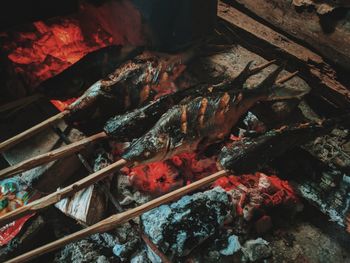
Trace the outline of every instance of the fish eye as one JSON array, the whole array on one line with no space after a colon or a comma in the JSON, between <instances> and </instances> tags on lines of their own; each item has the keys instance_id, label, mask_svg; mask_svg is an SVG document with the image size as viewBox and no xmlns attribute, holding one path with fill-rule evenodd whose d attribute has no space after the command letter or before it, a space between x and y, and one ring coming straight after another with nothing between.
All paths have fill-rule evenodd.
<instances>
[{"instance_id":1,"label":"fish eye","mask_svg":"<svg viewBox=\"0 0 350 263\"><path fill-rule=\"evenodd\" d=\"M144 154L145 157L149 157L151 153L150 151L145 151Z\"/></svg>"}]
</instances>

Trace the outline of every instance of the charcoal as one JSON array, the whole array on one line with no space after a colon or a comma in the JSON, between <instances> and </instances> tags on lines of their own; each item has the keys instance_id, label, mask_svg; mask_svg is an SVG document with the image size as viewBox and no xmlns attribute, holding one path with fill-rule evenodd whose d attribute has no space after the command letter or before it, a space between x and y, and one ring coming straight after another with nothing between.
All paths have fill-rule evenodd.
<instances>
[{"instance_id":1,"label":"charcoal","mask_svg":"<svg viewBox=\"0 0 350 263\"><path fill-rule=\"evenodd\" d=\"M243 252L245 258L249 260L251 262L255 262L269 257L272 255L272 251L267 241L261 238L258 238L254 240L248 240L244 245L242 248L242 252Z\"/></svg>"},{"instance_id":2,"label":"charcoal","mask_svg":"<svg viewBox=\"0 0 350 263\"><path fill-rule=\"evenodd\" d=\"M282 175L293 180L294 187L297 193L320 211L328 216L331 220L344 227L348 227L349 223L347 218L350 211L350 200L349 196L350 190L350 182L348 174L324 163L317 159L308 152L302 149L296 149L287 153L283 156L275 161L274 164L278 169Z\"/></svg>"},{"instance_id":3,"label":"charcoal","mask_svg":"<svg viewBox=\"0 0 350 263\"><path fill-rule=\"evenodd\" d=\"M146 251L143 251L141 252L135 256L130 260L130 263L152 263L148 260L147 256Z\"/></svg>"},{"instance_id":4,"label":"charcoal","mask_svg":"<svg viewBox=\"0 0 350 263\"><path fill-rule=\"evenodd\" d=\"M205 262L208 263L214 263L221 262L223 263L236 262L235 259L239 259L242 254L240 251L241 247L238 236L234 235L232 229L228 228L222 228L213 236L209 238L202 244L192 251L190 255L186 259L191 258L191 261L197 263Z\"/></svg>"},{"instance_id":5,"label":"charcoal","mask_svg":"<svg viewBox=\"0 0 350 263\"><path fill-rule=\"evenodd\" d=\"M302 181L296 182L296 188L300 195L313 205L319 209L323 213L329 216L330 219L335 222L342 226L346 226L350 224L347 221L347 215L350 210L350 184L348 181L348 176L342 174L343 177L341 181L333 186L332 189L324 189L324 180L319 183L314 181L309 178L306 178Z\"/></svg>"},{"instance_id":6,"label":"charcoal","mask_svg":"<svg viewBox=\"0 0 350 263\"><path fill-rule=\"evenodd\" d=\"M108 243L111 248L112 253L114 254L114 258L118 259L118 262L130 262L131 258L136 256L134 252L138 251L141 243L140 235L138 231L128 223L120 225L115 231L117 239L109 239ZM138 224L137 220L134 220L135 223ZM106 244L106 237L104 241ZM98 243L101 245L101 242ZM145 251L142 252L146 253Z\"/></svg>"},{"instance_id":7,"label":"charcoal","mask_svg":"<svg viewBox=\"0 0 350 263\"><path fill-rule=\"evenodd\" d=\"M144 231L157 246L161 250L170 258L186 256L196 247L211 236L213 236L224 223L230 212L231 205L227 194L220 186L213 189L202 193L197 193L193 195L185 196L178 201L169 205L163 205L142 215L141 219Z\"/></svg>"},{"instance_id":8,"label":"charcoal","mask_svg":"<svg viewBox=\"0 0 350 263\"><path fill-rule=\"evenodd\" d=\"M350 133L348 129L336 128L331 133L321 137L320 137L302 147L311 154L325 163L329 165L345 171L350 173L350 140L349 142Z\"/></svg>"},{"instance_id":9,"label":"charcoal","mask_svg":"<svg viewBox=\"0 0 350 263\"><path fill-rule=\"evenodd\" d=\"M137 250L137 245L139 245L139 240L135 239L123 244L118 244L113 247L113 251L114 255L118 257L121 261L126 262L129 257L136 248Z\"/></svg>"},{"instance_id":10,"label":"charcoal","mask_svg":"<svg viewBox=\"0 0 350 263\"><path fill-rule=\"evenodd\" d=\"M270 216L266 215L263 216L255 222L255 229L258 234L263 234L268 232L272 227L272 220Z\"/></svg>"},{"instance_id":11,"label":"charcoal","mask_svg":"<svg viewBox=\"0 0 350 263\"><path fill-rule=\"evenodd\" d=\"M111 250L116 241L118 241L118 238L112 235L105 233L102 234L95 234L90 237L70 244L66 246L60 251L55 255L54 263L55 262L80 263L97 262L102 263L106 263L115 262L115 258L111 252Z\"/></svg>"}]
</instances>

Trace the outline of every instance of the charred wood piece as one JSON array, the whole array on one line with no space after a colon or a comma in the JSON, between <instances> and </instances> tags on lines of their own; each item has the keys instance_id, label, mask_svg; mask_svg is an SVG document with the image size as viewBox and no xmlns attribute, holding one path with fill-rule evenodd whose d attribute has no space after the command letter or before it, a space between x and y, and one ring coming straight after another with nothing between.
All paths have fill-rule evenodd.
<instances>
[{"instance_id":1,"label":"charred wood piece","mask_svg":"<svg viewBox=\"0 0 350 263\"><path fill-rule=\"evenodd\" d=\"M221 166L225 169L233 171L237 173L246 173L253 172L260 168L274 159L291 149L304 144L320 136L327 134L335 127L348 119L349 115L342 116L344 117L325 120L318 123L307 123L289 127L284 126L279 129L270 131L260 136L253 138L244 138L234 142L229 146L222 149L218 159Z\"/></svg>"}]
</instances>

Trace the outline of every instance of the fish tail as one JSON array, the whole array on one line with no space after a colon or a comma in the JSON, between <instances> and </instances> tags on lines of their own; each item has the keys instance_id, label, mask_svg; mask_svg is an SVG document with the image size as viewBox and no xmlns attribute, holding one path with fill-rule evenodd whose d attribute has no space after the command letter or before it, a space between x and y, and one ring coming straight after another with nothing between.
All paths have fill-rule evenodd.
<instances>
[{"instance_id":1,"label":"fish tail","mask_svg":"<svg viewBox=\"0 0 350 263\"><path fill-rule=\"evenodd\" d=\"M267 76L261 83L256 86L253 90L258 96L263 98L266 100L276 100L277 98L275 95L276 84L277 78L278 76L284 68L284 65L281 65Z\"/></svg>"},{"instance_id":2,"label":"fish tail","mask_svg":"<svg viewBox=\"0 0 350 263\"><path fill-rule=\"evenodd\" d=\"M229 85L231 86L238 87L242 87L249 77L258 73L269 66L275 62L276 62L276 60L272 60L260 65L259 65L256 67L251 69L251 65L252 65L254 61L249 61L242 71L239 74L239 75L232 80L230 81Z\"/></svg>"},{"instance_id":3,"label":"fish tail","mask_svg":"<svg viewBox=\"0 0 350 263\"><path fill-rule=\"evenodd\" d=\"M284 77L277 79L277 78L286 65L284 63L266 77L255 89L265 100L270 101L282 100L295 99L300 99L309 92L309 89L300 90L295 87L287 87L283 84L297 75L298 72L291 73Z\"/></svg>"}]
</instances>

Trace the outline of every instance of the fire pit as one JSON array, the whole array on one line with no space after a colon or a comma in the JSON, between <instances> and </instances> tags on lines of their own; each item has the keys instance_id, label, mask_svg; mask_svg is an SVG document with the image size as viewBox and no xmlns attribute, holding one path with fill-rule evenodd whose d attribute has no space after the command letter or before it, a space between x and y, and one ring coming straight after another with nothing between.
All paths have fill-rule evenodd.
<instances>
[{"instance_id":1,"label":"fire pit","mask_svg":"<svg viewBox=\"0 0 350 263\"><path fill-rule=\"evenodd\" d=\"M350 258L347 246L350 236L350 167L349 114L350 96L345 60L340 62L338 53L322 55L328 44L322 40L321 54L315 53L311 38L293 39L286 27L276 28L261 19L260 9L251 7L249 1L237 1L245 5L213 1L157 1L122 0L94 1L83 0L67 6L62 3L54 13L47 9L17 21L7 15L0 37L1 73L5 80L0 92L0 152L0 260L8 262L196 262L347 262ZM327 5L309 4L319 16L348 11L348 5L335 5L323 12ZM304 4L294 1L296 15L303 11ZM268 5L260 1L262 10Z\"/></svg>"}]
</instances>

